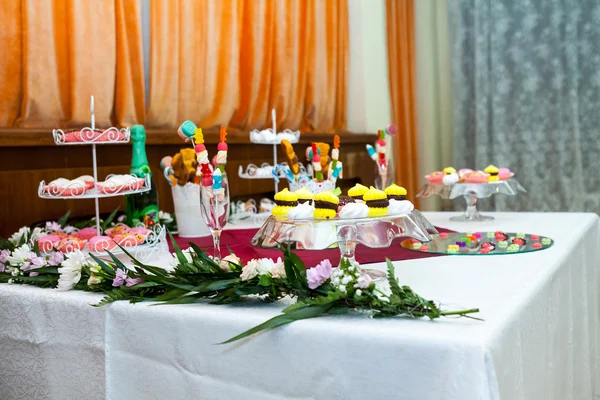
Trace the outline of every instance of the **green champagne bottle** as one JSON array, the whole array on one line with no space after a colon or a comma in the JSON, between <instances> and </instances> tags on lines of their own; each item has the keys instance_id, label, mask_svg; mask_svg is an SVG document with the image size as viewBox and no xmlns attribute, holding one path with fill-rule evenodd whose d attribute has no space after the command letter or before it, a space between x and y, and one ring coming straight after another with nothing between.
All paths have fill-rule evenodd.
<instances>
[{"instance_id":1,"label":"green champagne bottle","mask_svg":"<svg viewBox=\"0 0 600 400\"><path fill-rule=\"evenodd\" d=\"M156 186L152 178L152 174L149 166L145 150L146 134L144 127L141 125L134 125L131 129L131 139L133 152L130 173L143 179L147 173L150 176L151 190L147 192L128 195L126 197L126 212L127 224L131 227L143 225L149 228L159 222L158 194Z\"/></svg>"}]
</instances>

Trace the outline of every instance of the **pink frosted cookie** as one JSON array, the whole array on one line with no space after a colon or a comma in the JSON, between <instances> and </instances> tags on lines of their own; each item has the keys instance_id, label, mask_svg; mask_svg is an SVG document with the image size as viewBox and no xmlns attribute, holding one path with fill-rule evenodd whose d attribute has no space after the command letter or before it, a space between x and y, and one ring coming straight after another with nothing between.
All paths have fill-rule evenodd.
<instances>
[{"instance_id":1,"label":"pink frosted cookie","mask_svg":"<svg viewBox=\"0 0 600 400\"><path fill-rule=\"evenodd\" d=\"M90 251L100 252L108 250L112 250L117 245L110 237L106 236L93 236L88 242L87 247Z\"/></svg>"},{"instance_id":2,"label":"pink frosted cookie","mask_svg":"<svg viewBox=\"0 0 600 400\"><path fill-rule=\"evenodd\" d=\"M93 237L97 235L96 229L91 227L87 227L80 230L76 233L72 236L74 236L82 240L89 240Z\"/></svg>"},{"instance_id":3,"label":"pink frosted cookie","mask_svg":"<svg viewBox=\"0 0 600 400\"><path fill-rule=\"evenodd\" d=\"M76 250L80 250L84 249L87 241L78 238L73 236L67 236L59 241L55 246L56 249L64 253L72 252Z\"/></svg>"},{"instance_id":4,"label":"pink frosted cookie","mask_svg":"<svg viewBox=\"0 0 600 400\"><path fill-rule=\"evenodd\" d=\"M115 241L115 242L124 247L138 246L138 241L135 235L128 233L124 233L126 234L116 235L111 238Z\"/></svg>"},{"instance_id":5,"label":"pink frosted cookie","mask_svg":"<svg viewBox=\"0 0 600 400\"><path fill-rule=\"evenodd\" d=\"M514 173L512 172L507 168L499 168L498 177L501 180L505 180L509 179L514 176Z\"/></svg>"},{"instance_id":6,"label":"pink frosted cookie","mask_svg":"<svg viewBox=\"0 0 600 400\"><path fill-rule=\"evenodd\" d=\"M76 181L80 181L84 183L86 188L86 190L92 189L94 187L95 183L95 181L93 177L89 175L83 175L73 180Z\"/></svg>"},{"instance_id":7,"label":"pink frosted cookie","mask_svg":"<svg viewBox=\"0 0 600 400\"><path fill-rule=\"evenodd\" d=\"M38 246L40 251L45 253L49 252L53 249L55 244L58 243L61 239L59 236L55 235L47 235L38 239Z\"/></svg>"},{"instance_id":8,"label":"pink frosted cookie","mask_svg":"<svg viewBox=\"0 0 600 400\"><path fill-rule=\"evenodd\" d=\"M86 182L79 180L68 180L64 178L59 178L54 180L44 187L44 192L49 194L52 196L62 196L66 197L75 196L81 196L86 190Z\"/></svg>"},{"instance_id":9,"label":"pink frosted cookie","mask_svg":"<svg viewBox=\"0 0 600 400\"><path fill-rule=\"evenodd\" d=\"M443 182L444 173L440 171L436 171L424 177L432 184L442 184Z\"/></svg>"},{"instance_id":10,"label":"pink frosted cookie","mask_svg":"<svg viewBox=\"0 0 600 400\"><path fill-rule=\"evenodd\" d=\"M473 170L472 169L464 168L458 171L459 180L461 180L462 181L465 176L473 172Z\"/></svg>"},{"instance_id":11,"label":"pink frosted cookie","mask_svg":"<svg viewBox=\"0 0 600 400\"><path fill-rule=\"evenodd\" d=\"M487 182L490 175L482 172L480 171L475 171L468 174L464 175L463 180L468 183L485 183Z\"/></svg>"},{"instance_id":12,"label":"pink frosted cookie","mask_svg":"<svg viewBox=\"0 0 600 400\"><path fill-rule=\"evenodd\" d=\"M129 185L128 189L131 190L136 191L141 189L144 185L144 179L140 178L136 178L136 179L132 181Z\"/></svg>"},{"instance_id":13,"label":"pink frosted cookie","mask_svg":"<svg viewBox=\"0 0 600 400\"><path fill-rule=\"evenodd\" d=\"M105 234L112 238L116 237L114 236L122 235L129 232L131 228L125 225L118 225L113 228L109 229L106 230Z\"/></svg>"},{"instance_id":14,"label":"pink frosted cookie","mask_svg":"<svg viewBox=\"0 0 600 400\"><path fill-rule=\"evenodd\" d=\"M98 142L117 141L123 141L125 138L125 134L122 132L114 130L106 130L98 129L94 130L86 129L84 130L78 130L66 132L64 136L64 142L68 143L73 142L93 142L100 143Z\"/></svg>"}]
</instances>

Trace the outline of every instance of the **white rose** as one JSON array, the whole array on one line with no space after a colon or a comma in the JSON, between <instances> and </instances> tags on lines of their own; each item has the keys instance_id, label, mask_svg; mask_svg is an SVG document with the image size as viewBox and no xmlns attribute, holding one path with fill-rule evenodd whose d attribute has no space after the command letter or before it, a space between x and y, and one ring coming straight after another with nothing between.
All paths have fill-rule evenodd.
<instances>
[{"instance_id":1,"label":"white rose","mask_svg":"<svg viewBox=\"0 0 600 400\"><path fill-rule=\"evenodd\" d=\"M92 276L89 277L87 284L89 286L93 285L97 285L101 283L101 280L97 277L92 275Z\"/></svg>"},{"instance_id":2,"label":"white rose","mask_svg":"<svg viewBox=\"0 0 600 400\"><path fill-rule=\"evenodd\" d=\"M258 260L254 259L251 259L244 267L243 265L242 272L240 278L244 281L250 280L258 275L258 269L257 271L258 264Z\"/></svg>"},{"instance_id":3,"label":"white rose","mask_svg":"<svg viewBox=\"0 0 600 400\"><path fill-rule=\"evenodd\" d=\"M241 259L234 255L235 254L230 254L222 259L219 263L220 268L225 271L227 272L231 272L230 262L237 265L241 265Z\"/></svg>"}]
</instances>

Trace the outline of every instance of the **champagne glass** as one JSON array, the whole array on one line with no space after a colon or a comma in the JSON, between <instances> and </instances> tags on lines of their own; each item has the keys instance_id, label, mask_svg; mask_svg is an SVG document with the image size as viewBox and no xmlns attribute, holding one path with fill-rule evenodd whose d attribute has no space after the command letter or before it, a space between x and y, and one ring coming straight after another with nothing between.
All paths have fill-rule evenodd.
<instances>
[{"instance_id":1,"label":"champagne glass","mask_svg":"<svg viewBox=\"0 0 600 400\"><path fill-rule=\"evenodd\" d=\"M221 259L220 246L220 239L221 233L227 222L229 211L230 196L229 191L229 187L226 173L223 172L221 176L222 180L222 187L217 187L220 185L204 186L200 186L200 197L202 218L208 227L211 233L213 239L214 251L213 255L214 261L218 263Z\"/></svg>"}]
</instances>

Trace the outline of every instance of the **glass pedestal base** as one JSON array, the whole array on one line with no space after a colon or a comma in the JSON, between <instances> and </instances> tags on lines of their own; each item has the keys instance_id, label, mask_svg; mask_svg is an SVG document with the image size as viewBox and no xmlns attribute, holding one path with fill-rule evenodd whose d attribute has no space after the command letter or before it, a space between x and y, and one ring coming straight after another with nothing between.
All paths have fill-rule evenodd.
<instances>
[{"instance_id":1,"label":"glass pedestal base","mask_svg":"<svg viewBox=\"0 0 600 400\"><path fill-rule=\"evenodd\" d=\"M491 216L485 216L479 213L475 205L471 205L466 207L467 208L464 214L450 218L451 221L462 222L466 222L487 221L495 219Z\"/></svg>"}]
</instances>

